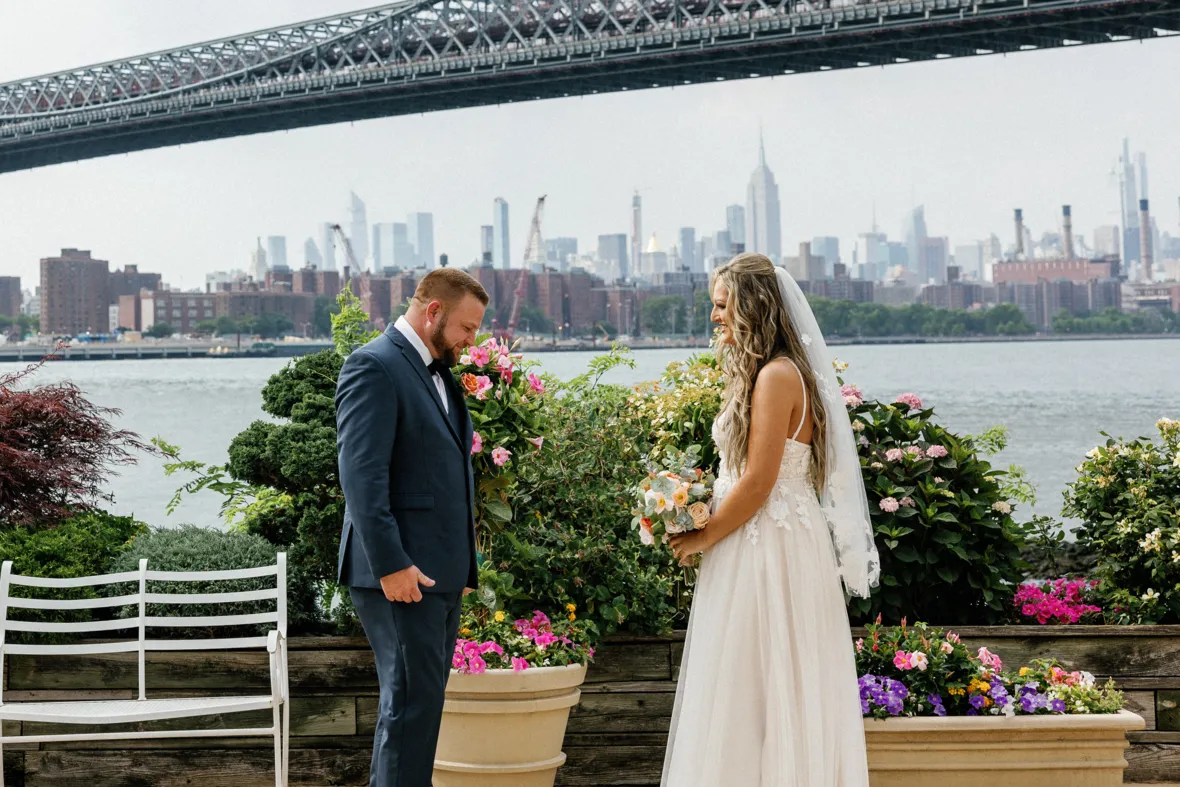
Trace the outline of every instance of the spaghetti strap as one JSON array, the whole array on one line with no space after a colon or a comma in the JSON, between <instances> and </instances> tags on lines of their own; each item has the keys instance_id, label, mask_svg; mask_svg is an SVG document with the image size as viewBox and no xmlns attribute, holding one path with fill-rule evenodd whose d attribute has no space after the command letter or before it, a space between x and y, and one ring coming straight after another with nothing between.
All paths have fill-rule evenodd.
<instances>
[{"instance_id":1,"label":"spaghetti strap","mask_svg":"<svg viewBox=\"0 0 1180 787\"><path fill-rule=\"evenodd\" d=\"M808 413L808 405L807 390L801 373L794 361L789 358L785 358L792 366L799 376L803 393L803 409L799 423L791 439L793 442L797 442L797 438L802 431L803 425L805 424Z\"/></svg>"}]
</instances>

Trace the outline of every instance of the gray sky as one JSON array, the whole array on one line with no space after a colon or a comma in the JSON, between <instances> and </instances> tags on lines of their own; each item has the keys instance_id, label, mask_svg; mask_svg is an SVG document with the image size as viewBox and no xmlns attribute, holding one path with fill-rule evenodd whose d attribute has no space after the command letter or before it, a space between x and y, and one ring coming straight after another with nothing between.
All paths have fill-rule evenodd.
<instances>
[{"instance_id":1,"label":"gray sky","mask_svg":"<svg viewBox=\"0 0 1180 787\"><path fill-rule=\"evenodd\" d=\"M546 193L545 236L576 235L582 251L592 249L600 233L629 232L630 193L643 190L645 235L656 231L663 249L673 245L681 225L707 235L724 226L724 206L745 200L746 182L756 163L759 122L765 130L767 158L780 186L785 251L816 235L838 235L847 261L856 234L869 228L874 202L881 228L896 238L914 198L925 205L930 234L950 236L952 245L995 233L1009 243L1012 207L1023 207L1034 236L1056 228L1061 204L1072 203L1075 229L1091 241L1094 226L1118 222L1118 184L1110 176L1125 135L1149 156L1150 194L1161 230L1176 232L1180 186L1180 107L1169 84L1180 68L1180 39L955 60L490 107L328 126L156 150L0 175L0 273L35 280L39 259L67 246L87 248L116 267L132 262L178 286L198 286L207 270L247 267L255 236L287 235L289 262L301 265L303 242L325 219L347 224L348 191L353 189L367 202L369 221L402 221L410 210L435 213L436 253L449 253L454 264L465 264L479 252L479 225L491 223L493 198L501 195L510 202L513 257L521 257L534 201ZM156 0L0 0L0 82L365 7L373 0L214 0L164 4Z\"/></svg>"}]
</instances>

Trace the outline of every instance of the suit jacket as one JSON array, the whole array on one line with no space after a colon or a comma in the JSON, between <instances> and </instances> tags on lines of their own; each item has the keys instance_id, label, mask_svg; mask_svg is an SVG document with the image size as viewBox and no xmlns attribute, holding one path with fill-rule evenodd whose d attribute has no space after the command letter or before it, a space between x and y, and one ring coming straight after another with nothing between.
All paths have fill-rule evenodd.
<instances>
[{"instance_id":1,"label":"suit jacket","mask_svg":"<svg viewBox=\"0 0 1180 787\"><path fill-rule=\"evenodd\" d=\"M452 415L445 411L428 369L409 340L391 325L384 333L352 353L345 361L338 380L336 399L340 480L346 504L338 561L338 582L347 586L380 589L380 578L414 565L437 583L431 588L422 587L423 592L457 592L477 584L474 520L474 485L470 454L473 426L463 397L450 374L442 374Z\"/></svg>"}]
</instances>

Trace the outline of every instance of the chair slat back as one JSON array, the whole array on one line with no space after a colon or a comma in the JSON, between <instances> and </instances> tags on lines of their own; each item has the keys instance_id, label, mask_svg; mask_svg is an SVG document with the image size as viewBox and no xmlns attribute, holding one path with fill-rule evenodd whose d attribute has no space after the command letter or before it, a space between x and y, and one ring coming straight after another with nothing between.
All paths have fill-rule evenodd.
<instances>
[{"instance_id":1,"label":"chair slat back","mask_svg":"<svg viewBox=\"0 0 1180 787\"><path fill-rule=\"evenodd\" d=\"M146 697L145 672L146 652L244 649L267 648L267 636L233 636L179 639L148 638L148 629L221 628L272 624L285 638L287 634L286 555L280 551L274 564L237 570L196 571L150 571L147 560L141 560L137 571L75 578L48 578L13 574L11 561L5 561L0 568L0 675L7 655L32 655L63 656L137 652L139 699ZM136 615L105 620L54 622L9 620L9 610L86 610L111 609L119 607L136 607ZM120 583L136 583L138 592L84 599L45 599L11 595L14 587L53 589L97 588ZM228 582L275 577L275 587L218 592L174 593L160 592L159 583ZM80 634L110 631L115 636L135 629L135 635L97 642L10 644L8 632L39 634ZM225 614L183 614L194 605L240 604L273 601L273 611ZM153 605L153 614L148 616L148 604ZM148 582L153 583L153 592L148 592Z\"/></svg>"}]
</instances>

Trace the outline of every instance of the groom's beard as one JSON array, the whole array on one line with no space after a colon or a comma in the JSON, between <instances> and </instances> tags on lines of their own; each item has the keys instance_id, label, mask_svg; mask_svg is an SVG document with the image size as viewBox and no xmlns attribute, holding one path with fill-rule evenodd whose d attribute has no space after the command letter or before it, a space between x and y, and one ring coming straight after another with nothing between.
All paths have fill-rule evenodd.
<instances>
[{"instance_id":1,"label":"groom's beard","mask_svg":"<svg viewBox=\"0 0 1180 787\"><path fill-rule=\"evenodd\" d=\"M430 337L430 343L438 358L446 363L448 367L454 367L458 362L458 357L454 347L447 346L444 336L444 332L448 321L448 316L444 315Z\"/></svg>"}]
</instances>

